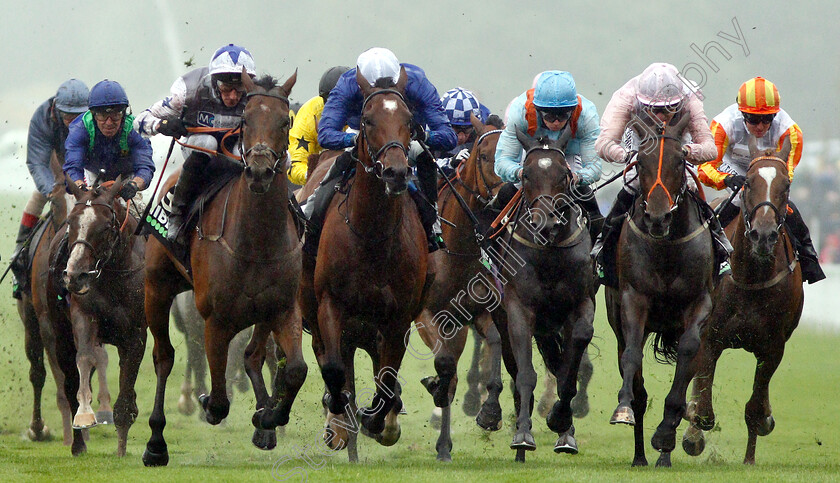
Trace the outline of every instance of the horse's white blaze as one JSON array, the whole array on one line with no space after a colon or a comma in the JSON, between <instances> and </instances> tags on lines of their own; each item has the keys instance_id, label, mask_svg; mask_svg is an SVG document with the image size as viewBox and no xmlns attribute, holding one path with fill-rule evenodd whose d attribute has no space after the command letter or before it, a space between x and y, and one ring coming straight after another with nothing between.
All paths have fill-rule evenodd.
<instances>
[{"instance_id":1,"label":"horse's white blaze","mask_svg":"<svg viewBox=\"0 0 840 483\"><path fill-rule=\"evenodd\" d=\"M95 212L92 207L84 209L79 221L79 231L77 239L86 240L87 238L89 228L95 220L96 216ZM82 256L84 249L84 245L80 244L76 244L73 248L70 254L67 265L67 270L72 271Z\"/></svg>"},{"instance_id":2,"label":"horse's white blaze","mask_svg":"<svg viewBox=\"0 0 840 483\"><path fill-rule=\"evenodd\" d=\"M769 167L763 167L758 170L759 175L764 179L767 186L766 201L771 202L770 196L771 194L770 190L773 181L776 176L777 172L775 168ZM770 209L769 206L763 206L765 216Z\"/></svg>"},{"instance_id":3,"label":"horse's white blaze","mask_svg":"<svg viewBox=\"0 0 840 483\"><path fill-rule=\"evenodd\" d=\"M538 166L543 169L549 169L549 168L552 164L552 160L549 158L542 158L538 160Z\"/></svg>"},{"instance_id":4,"label":"horse's white blaze","mask_svg":"<svg viewBox=\"0 0 840 483\"><path fill-rule=\"evenodd\" d=\"M267 105L262 104L260 107L264 112L269 112L270 110L270 109Z\"/></svg>"},{"instance_id":5,"label":"horse's white blaze","mask_svg":"<svg viewBox=\"0 0 840 483\"><path fill-rule=\"evenodd\" d=\"M396 110L397 108L397 102L393 100L385 100L383 103L383 108L388 111L392 112Z\"/></svg>"}]
</instances>

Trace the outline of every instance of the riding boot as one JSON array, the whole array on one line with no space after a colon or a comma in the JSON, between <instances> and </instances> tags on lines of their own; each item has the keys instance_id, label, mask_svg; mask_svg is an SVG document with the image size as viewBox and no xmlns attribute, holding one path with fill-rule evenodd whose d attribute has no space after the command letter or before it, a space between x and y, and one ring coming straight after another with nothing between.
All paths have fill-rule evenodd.
<instances>
[{"instance_id":1,"label":"riding boot","mask_svg":"<svg viewBox=\"0 0 840 483\"><path fill-rule=\"evenodd\" d=\"M418 183L422 196L412 193L412 197L417 205L421 221L427 236L429 254L430 253L445 247L437 209L437 175L434 160L424 152L417 157L416 163Z\"/></svg>"},{"instance_id":2,"label":"riding boot","mask_svg":"<svg viewBox=\"0 0 840 483\"><path fill-rule=\"evenodd\" d=\"M307 207L303 210L310 213L309 218L306 224L303 252L313 257L316 257L323 222L328 208L335 193L344 177L342 176L352 168L354 160L350 151L345 151L337 157L327 173L307 202Z\"/></svg>"},{"instance_id":3,"label":"riding boot","mask_svg":"<svg viewBox=\"0 0 840 483\"><path fill-rule=\"evenodd\" d=\"M16 239L16 246L11 258L11 269L13 276L13 292L12 294L15 299L21 299L21 293L28 283L28 279L26 271L28 263L28 244L26 242L33 230L35 226L28 226L21 224L19 228L19 232Z\"/></svg>"},{"instance_id":4,"label":"riding boot","mask_svg":"<svg viewBox=\"0 0 840 483\"><path fill-rule=\"evenodd\" d=\"M810 284L816 283L826 277L820 266L818 256L811 240L809 230L805 224L800 212L793 202L789 201L788 204L791 208L793 213L788 215L785 221L785 225L787 229L792 236L794 247L799 255L799 260L802 273L802 278Z\"/></svg>"},{"instance_id":5,"label":"riding boot","mask_svg":"<svg viewBox=\"0 0 840 483\"><path fill-rule=\"evenodd\" d=\"M495 197L490 202L486 207L492 211L499 212L504 209L518 191L518 189L514 183L504 183Z\"/></svg>"},{"instance_id":6,"label":"riding boot","mask_svg":"<svg viewBox=\"0 0 840 483\"><path fill-rule=\"evenodd\" d=\"M201 177L202 167L209 162L209 157L203 153L192 152L186 159L176 185L171 205L171 210L167 226L167 240L185 247L187 240L185 227L187 211L202 188Z\"/></svg>"},{"instance_id":7,"label":"riding boot","mask_svg":"<svg viewBox=\"0 0 840 483\"><path fill-rule=\"evenodd\" d=\"M714 259L716 270L716 277L719 277L731 270L728 262L729 256L732 253L733 249L724 231L719 218L713 214L715 213L708 204L702 203L711 214L709 216L709 226L713 241ZM736 216L739 211L740 210L736 210ZM723 211L727 211L725 208Z\"/></svg>"},{"instance_id":8,"label":"riding boot","mask_svg":"<svg viewBox=\"0 0 840 483\"><path fill-rule=\"evenodd\" d=\"M594 244L591 255L596 261L596 268L598 276L605 285L616 287L618 282L615 266L616 245L621 232L621 228L628 213L635 199L635 195L623 189L619 193L609 213L603 220L603 227Z\"/></svg>"},{"instance_id":9,"label":"riding boot","mask_svg":"<svg viewBox=\"0 0 840 483\"><path fill-rule=\"evenodd\" d=\"M717 216L720 226L725 229L740 213L740 208L733 203L728 203L721 211Z\"/></svg>"},{"instance_id":10,"label":"riding boot","mask_svg":"<svg viewBox=\"0 0 840 483\"><path fill-rule=\"evenodd\" d=\"M586 211L589 221L589 232L593 246L604 225L604 218L600 211L598 204L593 191L590 187L581 185L574 188L574 196L579 206Z\"/></svg>"}]
</instances>

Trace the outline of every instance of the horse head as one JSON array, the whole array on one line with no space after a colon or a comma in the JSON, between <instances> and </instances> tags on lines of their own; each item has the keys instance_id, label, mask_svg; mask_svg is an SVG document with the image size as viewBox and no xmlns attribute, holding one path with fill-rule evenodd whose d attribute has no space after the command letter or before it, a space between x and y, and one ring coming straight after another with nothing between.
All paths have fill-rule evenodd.
<instances>
[{"instance_id":1,"label":"horse head","mask_svg":"<svg viewBox=\"0 0 840 483\"><path fill-rule=\"evenodd\" d=\"M523 163L522 182L523 199L528 210L529 231L535 234L545 234L537 237L548 244L552 244L570 223L566 215L566 208L575 204L571 194L572 172L566 160L564 149L571 136L571 131L567 126L561 134L558 140L542 139L536 140L517 129L517 138L525 149L526 153Z\"/></svg>"},{"instance_id":2,"label":"horse head","mask_svg":"<svg viewBox=\"0 0 840 483\"><path fill-rule=\"evenodd\" d=\"M289 105L288 97L296 81L297 71L280 86L271 76L265 76L255 82L245 73L243 67L242 83L246 90L247 103L243 112L241 128L241 149L243 161L245 165L244 174L249 188L253 193L262 194L267 192L276 174L284 171L283 165L286 161L286 154L288 146L288 133L290 128Z\"/></svg>"},{"instance_id":3,"label":"horse head","mask_svg":"<svg viewBox=\"0 0 840 483\"><path fill-rule=\"evenodd\" d=\"M90 284L98 278L104 265L110 261L120 240L120 224L114 204L114 200L123 186L122 180L120 176L110 187L98 186L86 191L78 187L72 182L67 185L76 200L75 204L67 218L68 227L67 231L69 258L63 274L63 281L70 292L80 295L86 294L90 289Z\"/></svg>"},{"instance_id":4,"label":"horse head","mask_svg":"<svg viewBox=\"0 0 840 483\"><path fill-rule=\"evenodd\" d=\"M379 79L375 86L371 86L358 70L356 78L364 98L361 116L358 146L359 160L365 168L365 172L373 174L385 183L385 191L390 196L399 195L407 189L408 176L410 171L408 160L408 146L410 142L412 126L412 115L405 101L404 96L407 79L405 69L401 68L400 76L396 85L388 78Z\"/></svg>"},{"instance_id":5,"label":"horse head","mask_svg":"<svg viewBox=\"0 0 840 483\"><path fill-rule=\"evenodd\" d=\"M749 147L752 160L746 175L746 180L741 193L741 209L745 227L745 235L751 244L753 254L762 257L768 257L773 253L773 249L780 236L780 232L786 218L790 185L787 162L791 147L790 140L786 139L780 151L768 150L758 151L756 137L750 136Z\"/></svg>"},{"instance_id":6,"label":"horse head","mask_svg":"<svg viewBox=\"0 0 840 483\"><path fill-rule=\"evenodd\" d=\"M486 205L496 196L503 183L501 179L495 172L495 155L497 144L504 129L504 125L498 116L491 116L486 125L472 113L470 120L477 136L470 153L470 157L466 162L468 166L464 175L466 184L471 188L475 182L475 192L479 200ZM474 166L474 176L469 171L469 166ZM472 176L476 178L473 182L465 178Z\"/></svg>"},{"instance_id":7,"label":"horse head","mask_svg":"<svg viewBox=\"0 0 840 483\"><path fill-rule=\"evenodd\" d=\"M684 158L682 154L682 133L691 119L687 114L674 119L671 124L665 125L656 136L644 136L640 146L637 164L637 170L642 194L644 213L643 220L649 234L655 238L663 238L669 235L673 214L679 206L687 187Z\"/></svg>"}]
</instances>

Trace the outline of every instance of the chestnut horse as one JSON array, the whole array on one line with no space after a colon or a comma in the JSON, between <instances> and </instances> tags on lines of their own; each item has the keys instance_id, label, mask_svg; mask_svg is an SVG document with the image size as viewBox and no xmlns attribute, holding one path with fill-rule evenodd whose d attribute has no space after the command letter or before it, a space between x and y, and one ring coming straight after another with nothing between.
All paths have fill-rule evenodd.
<instances>
[{"instance_id":1,"label":"chestnut horse","mask_svg":"<svg viewBox=\"0 0 840 483\"><path fill-rule=\"evenodd\" d=\"M517 129L517 138L527 152L523 162L522 187L522 203L508 226L508 245L524 264L505 287L504 306L507 313L506 327L500 326L506 366L515 383L514 400L517 413L516 427L510 448L516 450L516 461L525 462L525 452L536 450L531 421L537 375L532 364L532 338L534 339L548 369L558 380L558 400L554 405L546 420L548 427L559 435L554 452L576 454L578 450L574 435L571 402L577 392L577 377L581 359L592 338L595 307L595 290L590 256L591 245L586 213L573 199L572 172L567 163L564 150L572 131L567 127L557 140L535 140Z\"/></svg>"},{"instance_id":2,"label":"chestnut horse","mask_svg":"<svg viewBox=\"0 0 840 483\"><path fill-rule=\"evenodd\" d=\"M705 446L703 431L714 428L715 419L712 403L712 390L717 359L726 348L742 348L754 354L757 360L752 396L744 408L748 437L744 464L755 464L756 437L769 434L775 425L770 406L768 385L783 356L785 345L799 322L804 302L801 273L789 234L784 228L790 184L787 162L790 146L788 139L779 154L772 151L758 152L754 138L750 142L751 161L741 195L741 216L736 218L726 230L734 249L731 259L732 276L722 279L715 292L715 307L701 337L701 348L696 360L698 370L693 387L693 400L689 405L688 418L691 423L683 439L683 446L688 454L699 455Z\"/></svg>"},{"instance_id":3,"label":"chestnut horse","mask_svg":"<svg viewBox=\"0 0 840 483\"><path fill-rule=\"evenodd\" d=\"M69 446L72 442L72 414L64 389L64 376L58 364L55 351L55 337L48 313L48 301L46 290L49 274L49 251L51 241L66 219L68 207L64 184L64 175L58 158L53 154L50 165L55 181L50 197L50 205L49 214L42 233L33 237L30 249L32 260L29 289L24 288L21 300L17 301L18 311L25 328L25 351L30 364L30 381L33 387L33 413L27 433L28 438L33 441L43 441L51 438L51 431L45 424L41 415L41 396L46 374L44 363L45 353L57 388L56 394L57 404L62 417L63 435L63 444ZM97 398L100 404L96 414L96 420L104 424L113 424L113 411L111 407L111 398L107 383L107 375L108 355L103 346L96 346L94 350L99 389ZM83 437L87 439L87 430L83 430Z\"/></svg>"},{"instance_id":4,"label":"chestnut horse","mask_svg":"<svg viewBox=\"0 0 840 483\"><path fill-rule=\"evenodd\" d=\"M65 393L74 414L71 452L75 457L86 450L81 429L96 425L98 421L91 407L90 375L96 359L95 348L106 342L117 347L120 361L120 388L113 414L118 437L117 456L124 456L126 452L127 434L138 413L134 387L145 349L146 327L143 305L143 267L145 238L133 235L137 222L117 197L122 187L121 176L109 187L105 183L86 192L71 182L67 185L77 200L67 219L66 268L59 274L60 265L53 263L47 285L48 309L56 339L56 354L65 379L64 384ZM52 240L50 259L63 261L62 230ZM60 277L69 294L60 301L56 289Z\"/></svg>"},{"instance_id":5,"label":"chestnut horse","mask_svg":"<svg viewBox=\"0 0 840 483\"><path fill-rule=\"evenodd\" d=\"M663 418L651 440L652 446L661 453L656 466L671 466L670 455L676 444L676 429L684 413L686 390L693 375L691 363L700 346L701 325L711 312L714 268L712 237L694 194L688 190L685 163L682 153L682 133L690 118L683 115L675 118L656 136L646 137L641 144L637 165L641 194L622 228L617 250L618 288L604 287L608 318L617 339L620 372L623 382L618 397L619 403L609 423L634 425L635 452L632 466L646 465L643 418L647 405L642 368L643 347L650 334L655 334L654 351L658 359L677 363L671 388L665 400Z\"/></svg>"},{"instance_id":6,"label":"chestnut horse","mask_svg":"<svg viewBox=\"0 0 840 483\"><path fill-rule=\"evenodd\" d=\"M219 424L227 415L231 406L227 395L225 372L230 341L240 331L253 325L255 329L245 353L246 370L255 391L258 410L266 409L265 413L254 414L263 427L255 431L252 441L260 449L272 449L276 444L275 426L287 424L292 403L305 379L307 368L302 356L300 312L296 302L300 276L300 244L289 207L287 178L284 168L288 143L289 115L288 96L296 79L296 72L280 87L268 75L256 83L245 73L241 76L248 100L242 116L240 144L242 173L205 206L197 228L189 237L193 287L197 307L205 321L205 348L211 376L211 394L199 398L208 423ZM150 240L146 260L146 313L155 342L154 355L157 383L154 408L149 420L152 433L143 456L146 466L167 465L169 456L163 433L166 422L164 412L165 385L174 363L174 349L169 338L169 310L175 295L190 288L188 281L158 240ZM261 371L268 336L271 332L287 357L285 372L286 395L275 410L269 407L271 402ZM167 184L174 184L174 175Z\"/></svg>"},{"instance_id":7,"label":"chestnut horse","mask_svg":"<svg viewBox=\"0 0 840 483\"><path fill-rule=\"evenodd\" d=\"M501 343L498 331L493 323L488 306L492 300L501 300L493 281L493 274L480 262L481 256L480 247L475 235L477 227L472 222L447 185L443 186L439 204L441 216L455 225L443 224L443 235L447 248L431 255L437 271L422 312L414 322L422 341L434 352L434 365L438 376L424 379L424 384L433 396L435 406L442 408L440 434L436 447L438 460L451 462L450 404L454 397L457 385L457 363L463 352L467 338L466 323L474 320L473 326L487 341L491 351L491 366L487 386L488 396L476 418L477 424L484 429L499 430L502 414L498 399L502 389L501 372ZM477 217L483 227L488 228L494 217L486 207L497 193L502 181L494 172L495 152L501 130L497 126L485 125L473 115L471 121L478 136L468 158L459 168L457 176L452 179L454 187ZM448 328L459 317L464 320ZM479 357L473 356L476 366Z\"/></svg>"},{"instance_id":8,"label":"chestnut horse","mask_svg":"<svg viewBox=\"0 0 840 483\"><path fill-rule=\"evenodd\" d=\"M404 68L396 85L373 87L357 72L357 80L364 98L358 141L358 167L347 192L336 194L326 215L316 261L304 256L304 271L301 290L301 307L312 330L313 346L328 392L324 399L328 412L324 438L330 448L337 450L350 446L349 457L352 462L358 459L354 446L356 433L354 355L357 348L365 349L373 361L376 390L369 408L360 409L358 419L364 431L386 447L396 443L401 433L397 417L402 406L398 372L406 349L405 340L413 320L421 311L427 268L427 245L417 209L409 196L405 196L410 170L408 159L412 115L403 97L407 78Z\"/></svg>"}]
</instances>

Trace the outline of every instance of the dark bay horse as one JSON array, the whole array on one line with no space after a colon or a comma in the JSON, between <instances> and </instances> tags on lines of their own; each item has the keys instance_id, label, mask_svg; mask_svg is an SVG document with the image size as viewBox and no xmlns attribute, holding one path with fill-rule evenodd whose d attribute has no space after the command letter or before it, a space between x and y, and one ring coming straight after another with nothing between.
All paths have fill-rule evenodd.
<instances>
[{"instance_id":1,"label":"dark bay horse","mask_svg":"<svg viewBox=\"0 0 840 483\"><path fill-rule=\"evenodd\" d=\"M56 181L50 196L50 204L48 221L41 236L33 238L30 250L33 254L29 290L23 289L21 300L17 302L18 310L25 327L25 351L30 364L30 381L33 387L33 413L27 433L28 438L33 441L43 441L51 438L51 432L41 417L41 396L46 374L44 359L45 354L57 388L56 395L57 403L62 419L64 445L72 445L72 422L73 416L64 389L64 375L58 363L55 350L55 337L52 324L49 318L47 288L50 264L49 254L51 241L66 219L68 210L67 197L64 186L64 175L57 157L54 153L51 159L51 169ZM103 346L93 348L99 385L98 400L100 404L96 414L97 421L113 424L113 411L111 407L111 398L107 383L107 375L108 356ZM83 430L84 440L89 436L87 430Z\"/></svg>"},{"instance_id":2,"label":"dark bay horse","mask_svg":"<svg viewBox=\"0 0 840 483\"><path fill-rule=\"evenodd\" d=\"M467 324L471 323L486 339L491 351L490 373L487 384L488 396L476 418L479 427L490 430L499 430L502 414L498 399L502 389L501 372L501 340L490 314L491 301L501 299L493 282L493 274L480 262L481 254L473 224L447 185L440 193L439 207L442 217L455 225L443 224L442 229L447 248L436 252L430 256L437 270L422 311L415 321L416 328L425 345L433 351L437 377L424 379L424 384L434 397L435 406L442 408L440 434L436 447L438 460L451 462L450 404L454 397L457 385L457 363L463 352L467 338ZM473 115L471 121L478 136L468 159L460 167L452 184L485 228L478 228L483 233L495 217L486 208L502 184L501 179L494 173L495 151L501 131L498 126L485 125ZM474 357L474 363L478 364L478 357Z\"/></svg>"},{"instance_id":3,"label":"dark bay horse","mask_svg":"<svg viewBox=\"0 0 840 483\"><path fill-rule=\"evenodd\" d=\"M590 256L591 244L585 211L574 201L572 189L573 178L564 153L565 146L572 134L568 126L557 140L535 140L517 129L517 137L526 151L523 163L522 186L522 205L513 216L506 238L516 255L525 262L505 287L504 304L507 314L507 327L500 327L505 364L515 383L516 430L509 448L517 450L516 461L525 462L525 452L536 450L531 421L537 375L532 364L532 338L536 340L537 346L549 371L558 379L558 400L554 405L546 420L549 429L560 434L553 451L574 454L578 452L572 421L571 401L576 394L577 376L582 356L592 338L595 307L595 290Z\"/></svg>"},{"instance_id":4,"label":"dark bay horse","mask_svg":"<svg viewBox=\"0 0 840 483\"><path fill-rule=\"evenodd\" d=\"M66 267L60 274L57 264L51 267L47 292L49 311L56 339L56 354L64 376L64 390L74 416L71 452L75 457L86 450L81 429L97 424L96 415L91 407L90 375L96 359L94 349L104 343L116 346L119 353L120 371L120 391L114 406L114 423L118 433L117 456L124 456L126 452L127 434L138 413L134 386L145 350L146 326L143 308L143 267L145 238L133 235L137 222L117 197L123 185L119 176L110 187L105 183L86 192L72 183L67 184L77 201L67 218ZM61 257L63 229L54 238L51 245L51 261ZM56 290L60 278L69 293L60 299Z\"/></svg>"},{"instance_id":5,"label":"dark bay horse","mask_svg":"<svg viewBox=\"0 0 840 483\"><path fill-rule=\"evenodd\" d=\"M411 323L421 310L427 269L427 246L417 210L407 191L410 171L408 160L412 115L403 96L407 79L404 68L396 85L371 87L359 73L356 78L364 97L358 142L358 166L346 194L336 193L326 215L316 261L305 255L300 304L312 330L313 346L328 392L324 399L328 412L324 438L329 447L336 450L350 446L349 456L352 462L358 459L354 446L358 424L384 446L396 444L401 433L397 417L402 405L398 381L400 368ZM368 352L373 362L376 389L372 399L355 401L354 353L358 347ZM352 407L370 402L370 407L360 409L358 419Z\"/></svg>"},{"instance_id":6,"label":"dark bay horse","mask_svg":"<svg viewBox=\"0 0 840 483\"><path fill-rule=\"evenodd\" d=\"M783 356L785 345L799 322L804 302L801 271L796 258L790 236L784 228L790 185L787 162L790 147L788 139L779 154L771 150L758 152L754 138L749 145L752 158L741 194L741 214L726 229L734 250L731 257L732 276L722 279L715 292L715 306L701 337L701 348L696 360L698 370L694 381L692 401L689 405L688 418L691 423L683 439L683 447L688 454L699 455L705 446L703 431L714 428L715 417L712 405L712 391L717 360L725 349L741 348L754 354L757 362L752 394L744 409L748 438L744 464L755 464L756 437L768 435L775 427L769 400L769 383Z\"/></svg>"},{"instance_id":7,"label":"dark bay horse","mask_svg":"<svg viewBox=\"0 0 840 483\"><path fill-rule=\"evenodd\" d=\"M712 237L694 194L688 191L681 136L690 116L675 117L658 135L645 138L641 144L637 165L641 194L623 225L617 251L618 289L605 287L608 320L617 338L620 373L623 381L618 397L619 403L609 423L634 425L635 452L632 466L646 465L643 419L647 404L642 368L643 347L650 334L655 334L654 351L658 359L677 363L671 388L665 400L664 416L651 440L652 446L661 453L656 466L670 466L670 454L676 443L676 429L684 413L686 390L693 375L691 363L700 346L700 331L712 308L713 271L714 267Z\"/></svg>"},{"instance_id":8,"label":"dark bay horse","mask_svg":"<svg viewBox=\"0 0 840 483\"><path fill-rule=\"evenodd\" d=\"M286 425L293 402L306 377L307 367L302 357L300 312L296 300L300 277L300 245L288 199L288 181L283 167L288 144L289 116L288 96L296 80L296 72L281 87L268 75L255 84L248 75L241 75L248 101L242 116L241 139L241 175L227 184L217 196L205 206L198 228L189 238L193 286L197 307L205 321L205 346L211 377L211 394L200 398L207 422L219 424L229 414L230 402L227 396L225 372L230 341L239 331L254 325L254 333L245 353L246 370L255 391L259 413L254 414L261 427L255 430L252 442L261 449L272 449L276 444L275 426ZM163 433L166 422L164 412L165 385L174 363L174 349L169 338L169 311L174 295L191 287L159 241L150 240L146 260L146 313L155 343L154 354L157 382L154 408L149 420L152 434L143 457L146 466L167 465L169 456ZM276 409L270 407L271 401L261 372L267 339L271 333L288 358L284 373L286 394Z\"/></svg>"}]
</instances>

